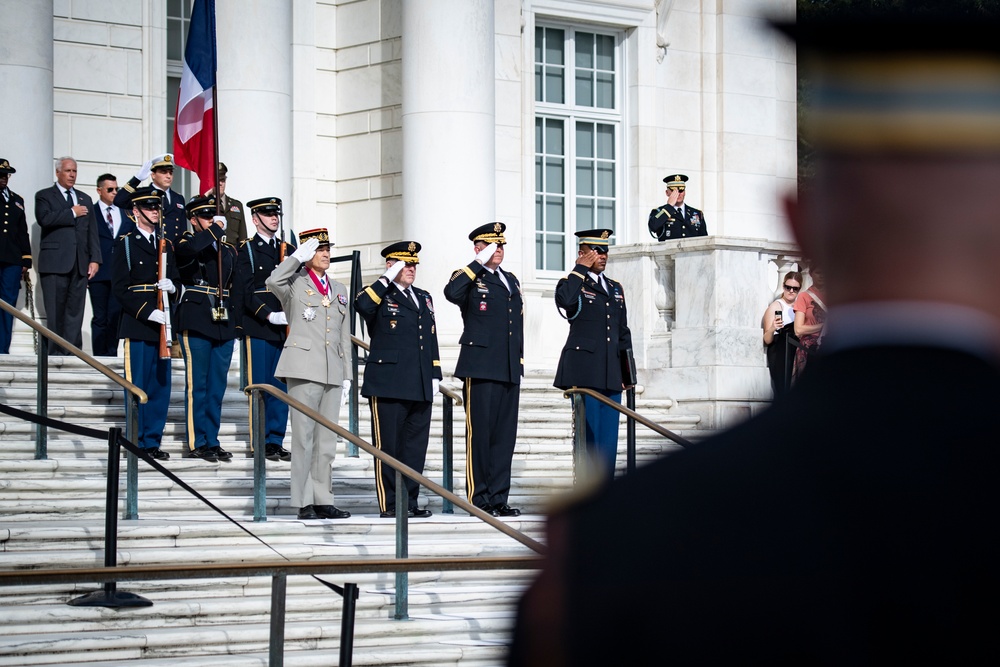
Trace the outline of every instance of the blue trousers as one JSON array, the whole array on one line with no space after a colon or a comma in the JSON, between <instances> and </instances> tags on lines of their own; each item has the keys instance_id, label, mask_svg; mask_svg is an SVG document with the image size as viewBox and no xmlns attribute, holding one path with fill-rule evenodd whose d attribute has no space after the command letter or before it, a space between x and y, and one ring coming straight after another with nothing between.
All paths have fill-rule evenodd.
<instances>
[{"instance_id":1,"label":"blue trousers","mask_svg":"<svg viewBox=\"0 0 1000 667\"><path fill-rule=\"evenodd\" d=\"M0 299L16 307L19 294L22 265L14 264L0 263ZM13 316L4 311L0 311L0 353L8 355L12 338L13 324Z\"/></svg>"},{"instance_id":2,"label":"blue trousers","mask_svg":"<svg viewBox=\"0 0 1000 667\"><path fill-rule=\"evenodd\" d=\"M283 344L249 337L244 337L247 362L247 380L249 384L269 384L287 393L286 384L275 377L274 373L279 360ZM289 410L288 405L274 397L264 394L265 416L265 434L264 442L268 444L281 445L286 434ZM253 442L253 419L250 423L251 442Z\"/></svg>"},{"instance_id":3,"label":"blue trousers","mask_svg":"<svg viewBox=\"0 0 1000 667\"><path fill-rule=\"evenodd\" d=\"M186 363L185 382L185 407L187 444L190 451L200 448L220 446L218 435L220 430L222 404L228 381L228 373L232 360L234 340L221 341L210 339L189 331L183 331L180 339L182 351Z\"/></svg>"},{"instance_id":4,"label":"blue trousers","mask_svg":"<svg viewBox=\"0 0 1000 667\"><path fill-rule=\"evenodd\" d=\"M589 396L584 396L587 450L593 459L600 464L607 479L611 480L614 476L618 444L619 412ZM611 393L601 391L604 395L612 401L620 403L621 397L621 392Z\"/></svg>"},{"instance_id":5,"label":"blue trousers","mask_svg":"<svg viewBox=\"0 0 1000 667\"><path fill-rule=\"evenodd\" d=\"M167 418L171 388L171 359L159 359L159 343L125 338L124 343L125 365L126 379L144 390L149 398L147 404L138 404L138 429L136 445L141 448L152 449L160 446L163 433Z\"/></svg>"}]
</instances>

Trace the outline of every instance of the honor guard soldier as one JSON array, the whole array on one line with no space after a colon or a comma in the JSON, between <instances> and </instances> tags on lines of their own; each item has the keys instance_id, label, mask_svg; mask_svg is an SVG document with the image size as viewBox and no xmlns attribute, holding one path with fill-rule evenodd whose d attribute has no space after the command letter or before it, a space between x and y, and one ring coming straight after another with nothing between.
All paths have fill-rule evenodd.
<instances>
[{"instance_id":1,"label":"honor guard soldier","mask_svg":"<svg viewBox=\"0 0 1000 667\"><path fill-rule=\"evenodd\" d=\"M23 198L8 188L10 174L17 173L7 160L0 158L0 193L2 193L3 223L3 231L0 237L0 298L12 305L17 303L22 278L32 266L32 259ZM5 312L0 312L0 353L5 354L9 353L13 329L13 316Z\"/></svg>"},{"instance_id":2,"label":"honor guard soldier","mask_svg":"<svg viewBox=\"0 0 1000 667\"><path fill-rule=\"evenodd\" d=\"M632 343L627 321L625 294L622 285L604 276L610 236L614 233L609 228L575 232L579 242L577 264L567 277L559 280L556 287L555 300L560 312L570 323L569 336L560 356L554 386L564 390L575 387L592 389L619 403L625 387L622 369L624 362L631 365ZM593 462L598 464L607 480L614 477L619 425L619 412L595 399L585 395L586 445Z\"/></svg>"},{"instance_id":3,"label":"honor guard soldier","mask_svg":"<svg viewBox=\"0 0 1000 667\"><path fill-rule=\"evenodd\" d=\"M493 222L475 229L469 236L477 254L472 263L454 272L444 291L445 297L461 308L464 326L455 376L464 379L463 391L466 414L467 495L470 503L495 516L518 516L521 511L508 505L512 458L516 441L520 383L523 372L523 301L520 284L515 276L501 268L505 253L505 223Z\"/></svg>"},{"instance_id":4,"label":"honor guard soldier","mask_svg":"<svg viewBox=\"0 0 1000 667\"><path fill-rule=\"evenodd\" d=\"M366 323L371 337L371 346L365 370L362 395L369 398L372 420L372 430L375 446L422 474L428 443L433 401L442 377L433 304L430 293L413 286L420 243L404 241L387 246L381 253L386 259L386 271L380 278L357 295L354 306ZM396 517L395 470L375 459L375 482L381 518ZM404 477L408 503L408 516L422 518L431 516L431 511L417 507L419 486L416 481Z\"/></svg>"},{"instance_id":5,"label":"honor guard soldier","mask_svg":"<svg viewBox=\"0 0 1000 667\"><path fill-rule=\"evenodd\" d=\"M239 280L243 283L244 307L242 323L244 353L248 384L267 383L287 392L286 384L274 376L287 335L289 323L278 296L267 287L266 281L278 265L297 248L293 245L284 243L277 235L282 201L276 197L267 197L247 202L256 231L255 235L242 243L239 253L238 266ZM286 432L289 410L287 404L270 395L264 394L266 458L274 461L290 459L290 454L282 445ZM250 422L252 444L254 426L252 418Z\"/></svg>"},{"instance_id":6,"label":"honor guard soldier","mask_svg":"<svg viewBox=\"0 0 1000 667\"><path fill-rule=\"evenodd\" d=\"M136 229L117 238L112 256L112 286L115 298L121 304L120 335L124 340L126 379L145 391L149 401L138 405L138 421L137 446L148 451L153 458L160 460L169 459L169 454L159 448L166 421L171 389L171 360L169 354L161 355L161 350L170 338L166 330L170 300L175 298L179 277L171 243L165 240L161 254L158 240L161 210L161 192L153 187L140 187L131 196L130 213Z\"/></svg>"},{"instance_id":7,"label":"honor guard soldier","mask_svg":"<svg viewBox=\"0 0 1000 667\"><path fill-rule=\"evenodd\" d=\"M707 235L707 228L703 212L691 206L684 203L686 187L689 176L682 174L676 174L663 178L666 185L667 203L651 211L649 216L648 227L651 235L662 241L670 239L695 237Z\"/></svg>"},{"instance_id":8,"label":"honor guard soldier","mask_svg":"<svg viewBox=\"0 0 1000 667\"><path fill-rule=\"evenodd\" d=\"M140 169L118 192L113 200L113 204L129 211L129 199L146 177L151 179L150 185L161 192L165 234L167 239L176 246L187 227L187 219L185 213L185 198L171 188L175 169L172 154L166 153L148 160Z\"/></svg>"},{"instance_id":9,"label":"honor guard soldier","mask_svg":"<svg viewBox=\"0 0 1000 667\"><path fill-rule=\"evenodd\" d=\"M186 231L176 247L177 262L184 289L178 308L177 318L182 351L186 364L185 403L188 456L209 461L229 461L233 455L221 447L218 437L221 421L221 410L236 337L237 321L242 309L242 286L236 278L237 248L221 240L224 234L225 217L216 215L215 198L199 197L188 203L187 210L193 231Z\"/></svg>"},{"instance_id":10,"label":"honor guard soldier","mask_svg":"<svg viewBox=\"0 0 1000 667\"><path fill-rule=\"evenodd\" d=\"M301 246L279 265L266 281L267 286L280 302L289 324L288 335L274 374L287 383L289 395L336 423L350 389L352 372L350 331L351 315L346 286L326 276L329 267L331 242L327 228L304 231L300 236ZM332 488L332 464L336 455L337 435L297 410L292 410L291 502L298 510L298 519L340 519L349 517L350 513L335 506Z\"/></svg>"}]
</instances>

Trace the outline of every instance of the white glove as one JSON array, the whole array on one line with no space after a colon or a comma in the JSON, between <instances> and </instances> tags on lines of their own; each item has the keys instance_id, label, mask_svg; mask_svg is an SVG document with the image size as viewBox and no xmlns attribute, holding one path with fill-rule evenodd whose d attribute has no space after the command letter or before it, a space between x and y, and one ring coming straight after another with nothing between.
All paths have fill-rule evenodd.
<instances>
[{"instance_id":1,"label":"white glove","mask_svg":"<svg viewBox=\"0 0 1000 667\"><path fill-rule=\"evenodd\" d=\"M213 223L220 226L224 230L226 229L227 221L226 217L217 215L218 216L213 216Z\"/></svg>"},{"instance_id":2,"label":"white glove","mask_svg":"<svg viewBox=\"0 0 1000 667\"><path fill-rule=\"evenodd\" d=\"M287 325L288 323L286 314L282 311L277 311L268 314L267 318L270 323L274 325Z\"/></svg>"},{"instance_id":3,"label":"white glove","mask_svg":"<svg viewBox=\"0 0 1000 667\"><path fill-rule=\"evenodd\" d=\"M163 157L159 156L149 160L145 162L135 176L140 182L150 177L153 161L155 160L157 161Z\"/></svg>"},{"instance_id":4,"label":"white glove","mask_svg":"<svg viewBox=\"0 0 1000 667\"><path fill-rule=\"evenodd\" d=\"M319 240L316 238L310 238L301 244L292 254L294 258L303 264L312 259L316 252L319 246Z\"/></svg>"},{"instance_id":5,"label":"white glove","mask_svg":"<svg viewBox=\"0 0 1000 667\"><path fill-rule=\"evenodd\" d=\"M476 255L476 261L484 265L490 260L497 249L497 244L492 243L488 245Z\"/></svg>"},{"instance_id":6,"label":"white glove","mask_svg":"<svg viewBox=\"0 0 1000 667\"><path fill-rule=\"evenodd\" d=\"M405 267L406 263L397 259L390 267L388 267L383 275L390 283L393 282L398 275Z\"/></svg>"},{"instance_id":7,"label":"white glove","mask_svg":"<svg viewBox=\"0 0 1000 667\"><path fill-rule=\"evenodd\" d=\"M432 379L432 394L436 395L439 391L440 384L440 380L436 379Z\"/></svg>"},{"instance_id":8,"label":"white glove","mask_svg":"<svg viewBox=\"0 0 1000 667\"><path fill-rule=\"evenodd\" d=\"M158 281L156 285L158 289L168 294L172 294L176 292L176 289L172 281L165 278Z\"/></svg>"},{"instance_id":9,"label":"white glove","mask_svg":"<svg viewBox=\"0 0 1000 667\"><path fill-rule=\"evenodd\" d=\"M149 315L147 319L150 321L161 325L166 324L166 316L163 310L155 309Z\"/></svg>"},{"instance_id":10,"label":"white glove","mask_svg":"<svg viewBox=\"0 0 1000 667\"><path fill-rule=\"evenodd\" d=\"M349 400L352 383L352 381L348 379L345 379L342 384L343 391L342 392L341 407L347 404Z\"/></svg>"}]
</instances>

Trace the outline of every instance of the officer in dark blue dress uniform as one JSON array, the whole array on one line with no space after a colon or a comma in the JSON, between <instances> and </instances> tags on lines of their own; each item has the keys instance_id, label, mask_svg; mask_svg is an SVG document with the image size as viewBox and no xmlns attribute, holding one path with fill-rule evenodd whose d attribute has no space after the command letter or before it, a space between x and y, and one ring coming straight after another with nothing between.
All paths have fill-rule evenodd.
<instances>
[{"instance_id":1,"label":"officer in dark blue dress uniform","mask_svg":"<svg viewBox=\"0 0 1000 667\"><path fill-rule=\"evenodd\" d=\"M461 308L464 326L455 376L464 379L463 390L466 414L467 495L470 503L495 516L518 516L521 511L508 505L512 458L516 442L520 382L523 372L523 302L520 285L516 277L500 267L505 251L505 223L491 222L476 229L469 235L478 256L470 264L454 272L444 292L446 298Z\"/></svg>"},{"instance_id":2,"label":"officer in dark blue dress uniform","mask_svg":"<svg viewBox=\"0 0 1000 667\"><path fill-rule=\"evenodd\" d=\"M23 276L31 268L32 260L23 198L8 188L9 175L17 172L7 160L0 158L0 206L3 210L3 230L0 236L0 298L12 305L16 305L20 289L20 282ZM5 312L0 312L0 353L5 354L9 353L13 328L13 317Z\"/></svg>"},{"instance_id":3,"label":"officer in dark blue dress uniform","mask_svg":"<svg viewBox=\"0 0 1000 667\"><path fill-rule=\"evenodd\" d=\"M707 228L704 215L702 211L684 203L687 182L690 178L682 173L664 177L668 202L660 207L652 210L649 215L648 226L650 233L660 241L670 239L696 237L707 235Z\"/></svg>"},{"instance_id":4,"label":"officer in dark blue dress uniform","mask_svg":"<svg viewBox=\"0 0 1000 667\"><path fill-rule=\"evenodd\" d=\"M221 448L218 436L221 423L221 410L234 348L238 322L243 306L242 284L236 278L237 248L223 241L225 217L216 214L215 198L199 196L186 205L193 231L185 232L176 248L177 262L184 288L177 315L181 346L186 365L185 401L188 456L211 461L229 461L233 455ZM219 291L219 264L220 256L222 281L221 301Z\"/></svg>"},{"instance_id":5,"label":"officer in dark blue dress uniform","mask_svg":"<svg viewBox=\"0 0 1000 667\"><path fill-rule=\"evenodd\" d=\"M385 247L381 253L386 259L386 273L356 296L355 309L366 323L371 337L371 348L365 370L362 395L369 398L373 424L372 429L375 446L419 472L423 471L428 442L433 401L442 377L433 303L429 292L413 287L420 244L408 240ZM376 459L375 474L377 497L382 517L395 517L395 470ZM404 477L408 501L408 515L421 518L431 516L431 510L418 508L419 484Z\"/></svg>"},{"instance_id":6,"label":"officer in dark blue dress uniform","mask_svg":"<svg viewBox=\"0 0 1000 667\"><path fill-rule=\"evenodd\" d=\"M296 246L277 238L282 201L276 197L266 197L247 202L257 234L241 243L238 261L239 280L243 283L244 307L242 319L242 342L246 363L248 384L267 383L287 392L286 384L275 377L275 370L287 336L288 320L277 296L267 288L266 281L276 267L296 250ZM269 395L264 395L266 459L290 461L290 453L282 446L288 422L288 405ZM251 419L251 444L253 441L253 423Z\"/></svg>"},{"instance_id":7,"label":"officer in dark blue dress uniform","mask_svg":"<svg viewBox=\"0 0 1000 667\"><path fill-rule=\"evenodd\" d=\"M138 406L138 446L149 451L154 459L167 460L170 455L159 448L167 416L171 387L171 358L160 358L159 343L167 317L163 309L158 308L158 291L162 291L167 304L175 297L179 278L172 245L168 240L165 244L164 258L160 256L158 240L161 209L161 192L151 187L136 189L131 198L130 215L136 224L134 230L118 238L112 254L112 290L121 307L119 335L124 341L126 379L145 391L149 401ZM165 279L160 279L160 263L166 259Z\"/></svg>"},{"instance_id":8,"label":"officer in dark blue dress uniform","mask_svg":"<svg viewBox=\"0 0 1000 667\"><path fill-rule=\"evenodd\" d=\"M167 153L155 157L146 162L140 169L117 193L112 203L128 211L129 199L145 178L151 178L151 186L161 191L165 232L166 238L176 246L187 227L187 218L185 214L185 198L171 188L175 168L172 154Z\"/></svg>"},{"instance_id":9,"label":"officer in dark blue dress uniform","mask_svg":"<svg viewBox=\"0 0 1000 667\"><path fill-rule=\"evenodd\" d=\"M610 236L614 233L608 228L575 232L579 240L578 262L568 276L557 283L555 297L557 306L571 324L568 339L561 353L554 384L561 389L580 387L596 390L615 402L620 402L624 379L622 373L622 354L630 362L632 351L631 335L627 322L627 313L624 289L621 284L604 276ZM585 397L586 441L589 453L608 481L614 477L619 423L619 412L590 397Z\"/></svg>"}]
</instances>

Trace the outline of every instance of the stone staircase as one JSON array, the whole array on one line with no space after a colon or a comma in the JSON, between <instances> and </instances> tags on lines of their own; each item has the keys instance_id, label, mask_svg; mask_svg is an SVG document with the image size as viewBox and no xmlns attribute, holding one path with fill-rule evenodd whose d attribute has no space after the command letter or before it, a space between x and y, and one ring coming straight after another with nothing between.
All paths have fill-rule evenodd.
<instances>
[{"instance_id":1,"label":"stone staircase","mask_svg":"<svg viewBox=\"0 0 1000 667\"><path fill-rule=\"evenodd\" d=\"M343 521L298 521L289 502L288 463L268 462L267 522L252 522L252 461L248 456L247 400L238 390L238 367L234 361L223 411L222 445L236 455L230 464L183 459L183 362L175 359L172 398L164 447L173 457L165 465L274 548L278 554L246 535L145 464L140 462L139 520L118 522L118 565L244 562L285 558L295 561L394 556L394 521L377 518L371 456L348 457L343 442L333 467L337 503L354 515ZM128 583L119 587L152 599L153 607L123 610L67 606L66 601L97 588L93 584L0 588L0 665L122 665L141 659L144 665L267 665L271 584L267 577L228 578ZM103 566L106 442L50 430L47 460L34 460L34 426L0 414L0 569L75 568ZM409 577L409 621L394 621L395 583L393 574L350 575L359 586L354 651L355 665L502 665L517 600L534 573L518 571L415 573ZM573 487L570 403L551 384L551 374L538 373L524 379L511 502L525 513L507 523L536 539L544 539L544 508ZM287 666L337 664L342 600L308 576L289 577L284 653ZM526 547L461 511L445 515L439 498L423 491L420 500L435 512L432 519L409 521L411 557L464 557L531 554ZM98 429L124 423L123 395L113 384L74 358L50 359L49 416ZM0 402L35 412L36 360L29 354L0 357ZM638 411L688 437L697 437L697 418L672 414L670 401L644 402L640 396ZM441 408L435 407L425 475L441 481ZM455 492L464 493L464 412L455 408ZM638 456L640 464L671 451L671 444L639 427ZM361 404L360 437L370 440L367 405ZM107 361L120 374L121 358ZM624 426L619 461L624 467Z\"/></svg>"}]
</instances>

